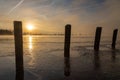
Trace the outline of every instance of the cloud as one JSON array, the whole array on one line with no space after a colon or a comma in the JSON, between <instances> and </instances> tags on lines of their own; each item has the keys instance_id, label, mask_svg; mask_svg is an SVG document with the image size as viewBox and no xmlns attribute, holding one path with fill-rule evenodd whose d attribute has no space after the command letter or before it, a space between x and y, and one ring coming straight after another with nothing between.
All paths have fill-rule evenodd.
<instances>
[{"instance_id":1,"label":"cloud","mask_svg":"<svg viewBox=\"0 0 120 80\"><path fill-rule=\"evenodd\" d=\"M34 22L34 23L38 29L36 29L41 31L41 30L45 31L47 27L48 30L47 31L55 32L59 31L64 32L64 28L65 24L69 23L73 25L72 32L82 33L87 34L94 34L95 27L98 26L103 26L106 31L109 27L111 33L114 28L120 28L120 20L119 16L120 12L120 4L119 6L120 0L25 0L23 4L16 9L8 16L5 16L13 20L21 20L25 22ZM18 3L18 0L17 2L13 2L16 0L13 0L9 3L14 5ZM7 3L9 8L10 7L13 7ZM5 10L7 7L4 7ZM3 14L2 12L1 14Z\"/></svg>"}]
</instances>

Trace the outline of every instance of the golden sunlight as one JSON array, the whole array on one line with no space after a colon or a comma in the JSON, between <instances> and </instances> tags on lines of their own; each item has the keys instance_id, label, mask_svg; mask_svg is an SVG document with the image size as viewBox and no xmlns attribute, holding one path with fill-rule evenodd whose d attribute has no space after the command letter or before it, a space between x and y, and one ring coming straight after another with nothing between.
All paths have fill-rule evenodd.
<instances>
[{"instance_id":1,"label":"golden sunlight","mask_svg":"<svg viewBox=\"0 0 120 80\"><path fill-rule=\"evenodd\" d=\"M28 24L27 26L27 30L29 30L29 31L33 30L34 26L32 24Z\"/></svg>"},{"instance_id":2,"label":"golden sunlight","mask_svg":"<svg viewBox=\"0 0 120 80\"><path fill-rule=\"evenodd\" d=\"M34 55L32 51L33 47L33 43L32 45L33 41L33 37L31 36L28 37L29 46L28 44L30 56L31 58L29 62L27 63L32 66L34 65L34 59L35 61Z\"/></svg>"},{"instance_id":3,"label":"golden sunlight","mask_svg":"<svg viewBox=\"0 0 120 80\"><path fill-rule=\"evenodd\" d=\"M29 36L29 48L31 51L32 47L32 36Z\"/></svg>"}]
</instances>

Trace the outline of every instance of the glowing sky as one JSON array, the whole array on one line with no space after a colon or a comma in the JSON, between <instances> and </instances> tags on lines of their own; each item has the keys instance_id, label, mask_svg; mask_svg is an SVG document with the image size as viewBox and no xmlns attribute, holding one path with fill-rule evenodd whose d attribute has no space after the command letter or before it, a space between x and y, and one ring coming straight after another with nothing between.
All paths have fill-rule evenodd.
<instances>
[{"instance_id":1,"label":"glowing sky","mask_svg":"<svg viewBox=\"0 0 120 80\"><path fill-rule=\"evenodd\" d=\"M95 29L96 26L100 26L104 27L103 33L110 34L114 28L120 28L120 0L0 0L0 28L7 29L13 29L13 22L11 22L15 20L19 20L23 21L23 26L27 25L29 23L34 24L35 28L38 32L64 32L64 26L67 24L71 24L72 26L72 31L73 33L92 34L94 33Z\"/></svg>"}]
</instances>

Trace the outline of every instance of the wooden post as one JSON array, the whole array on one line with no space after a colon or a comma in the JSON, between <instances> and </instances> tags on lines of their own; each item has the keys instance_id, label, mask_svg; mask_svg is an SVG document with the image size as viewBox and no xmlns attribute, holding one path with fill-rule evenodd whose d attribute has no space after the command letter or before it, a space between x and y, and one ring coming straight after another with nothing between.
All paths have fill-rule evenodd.
<instances>
[{"instance_id":1,"label":"wooden post","mask_svg":"<svg viewBox=\"0 0 120 80\"><path fill-rule=\"evenodd\" d=\"M112 49L115 49L117 37L118 29L115 29L113 32L112 45Z\"/></svg>"},{"instance_id":2,"label":"wooden post","mask_svg":"<svg viewBox=\"0 0 120 80\"><path fill-rule=\"evenodd\" d=\"M94 49L95 51L99 51L99 48L101 36L102 27L97 27L96 30L95 38L94 45Z\"/></svg>"},{"instance_id":3,"label":"wooden post","mask_svg":"<svg viewBox=\"0 0 120 80\"><path fill-rule=\"evenodd\" d=\"M69 24L68 23L65 27L65 37L64 50L64 57L68 57L69 59L70 55L70 45L71 33L71 25Z\"/></svg>"},{"instance_id":4,"label":"wooden post","mask_svg":"<svg viewBox=\"0 0 120 80\"><path fill-rule=\"evenodd\" d=\"M23 60L23 43L22 30L22 22L18 21L14 21L14 32L15 46L15 54L16 68L16 80L24 80L24 73Z\"/></svg>"}]
</instances>

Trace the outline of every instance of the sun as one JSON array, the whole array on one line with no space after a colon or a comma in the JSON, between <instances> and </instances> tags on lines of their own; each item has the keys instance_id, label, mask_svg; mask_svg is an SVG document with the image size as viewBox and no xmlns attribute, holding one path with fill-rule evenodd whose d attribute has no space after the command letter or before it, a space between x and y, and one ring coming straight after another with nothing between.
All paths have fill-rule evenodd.
<instances>
[{"instance_id":1,"label":"sun","mask_svg":"<svg viewBox=\"0 0 120 80\"><path fill-rule=\"evenodd\" d=\"M34 28L32 24L28 24L27 26L27 30L31 31L32 29L33 31L33 27Z\"/></svg>"}]
</instances>

